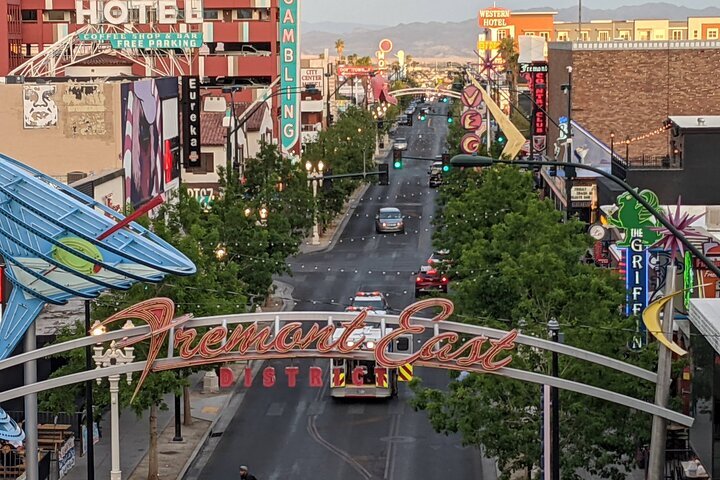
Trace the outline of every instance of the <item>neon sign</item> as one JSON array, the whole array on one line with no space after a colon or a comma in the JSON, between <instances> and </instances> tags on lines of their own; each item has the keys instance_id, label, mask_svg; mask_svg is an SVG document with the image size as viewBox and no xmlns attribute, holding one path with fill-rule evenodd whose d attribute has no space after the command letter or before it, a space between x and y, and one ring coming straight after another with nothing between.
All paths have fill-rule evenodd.
<instances>
[{"instance_id":1,"label":"neon sign","mask_svg":"<svg viewBox=\"0 0 720 480\"><path fill-rule=\"evenodd\" d=\"M140 1L110 0L106 2L95 0L88 0L86 9L84 0L75 0L76 24L83 24L89 23L94 25L103 24L119 25L131 23L148 24L154 23L165 24L177 24L179 19L178 13L181 9L176 0L150 0ZM203 8L200 2L185 0L182 21L188 24L203 24ZM131 19L130 11L136 12L137 16Z\"/></svg>"},{"instance_id":2,"label":"neon sign","mask_svg":"<svg viewBox=\"0 0 720 480\"><path fill-rule=\"evenodd\" d=\"M479 26L482 28L494 29L507 27L508 23L507 22L511 15L511 11L508 9L497 7L492 7L490 8L479 10L478 20Z\"/></svg>"},{"instance_id":3,"label":"neon sign","mask_svg":"<svg viewBox=\"0 0 720 480\"><path fill-rule=\"evenodd\" d=\"M297 357L306 354L308 358L325 357L330 358L347 357L367 353L364 336L356 337L366 326L367 311L362 311L352 320L337 327L333 324L315 324L304 330L302 322L291 322L276 330L271 326L259 327L257 323L236 326L232 331L225 326L216 326L201 334L195 329L181 327L192 317L188 315L173 320L174 305L170 299L158 298L139 303L104 320L103 325L131 319L142 319L150 325L150 334L118 342L118 349L150 338L151 342L145 367L137 386L136 394L149 372L247 359ZM427 328L412 322L412 317L423 310L440 307L441 311L431 321L440 322L449 318L455 306L447 299L435 298L420 301L404 309L399 317L399 327L388 332L375 343L372 354L379 368L393 368L417 362L434 363L447 368L462 369L477 365L487 372L498 370L512 363L512 356L504 354L514 349L518 332L514 329L497 340L481 335L467 339L454 332L441 333L426 340L415 353L408 355L393 354L389 345L407 334L421 336ZM176 361L165 362L157 367L153 365L170 330L174 329L174 345L179 355ZM276 377L273 369L263 374L265 386L274 385ZM343 329L337 339L334 335L339 328Z\"/></svg>"},{"instance_id":4,"label":"neon sign","mask_svg":"<svg viewBox=\"0 0 720 480\"><path fill-rule=\"evenodd\" d=\"M281 99L281 144L283 153L288 155L296 144L299 136L300 99L298 90L300 74L300 63L298 57L299 33L299 0L280 0L280 23L281 39L280 43Z\"/></svg>"},{"instance_id":5,"label":"neon sign","mask_svg":"<svg viewBox=\"0 0 720 480\"><path fill-rule=\"evenodd\" d=\"M376 50L377 67L379 71L383 71L387 69L387 64L385 58L386 54L393 50L393 44L391 40L387 39L384 39L379 42L379 48L377 52Z\"/></svg>"},{"instance_id":6,"label":"neon sign","mask_svg":"<svg viewBox=\"0 0 720 480\"><path fill-rule=\"evenodd\" d=\"M649 262L649 251L643 244L642 237L633 236L629 248L624 249L624 254L626 266L626 288L627 292L626 315L640 315L647 305L649 297L649 283L648 278L649 270L648 266Z\"/></svg>"}]
</instances>

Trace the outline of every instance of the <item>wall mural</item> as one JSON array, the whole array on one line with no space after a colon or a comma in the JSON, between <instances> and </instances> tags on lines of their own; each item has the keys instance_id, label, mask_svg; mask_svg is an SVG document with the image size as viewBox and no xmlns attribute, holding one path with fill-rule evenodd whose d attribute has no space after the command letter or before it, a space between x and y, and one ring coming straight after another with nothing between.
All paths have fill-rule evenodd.
<instances>
[{"instance_id":1,"label":"wall mural","mask_svg":"<svg viewBox=\"0 0 720 480\"><path fill-rule=\"evenodd\" d=\"M95 83L77 83L70 81L67 85L66 92L61 96L67 112L65 120L65 134L69 136L103 136L109 133L106 123L105 115L107 110L105 105L106 97L103 84Z\"/></svg>"},{"instance_id":2,"label":"wall mural","mask_svg":"<svg viewBox=\"0 0 720 480\"><path fill-rule=\"evenodd\" d=\"M178 123L178 85L176 77L158 79L151 79L125 83L121 88L122 102L121 102L123 137L122 155L126 176L126 199L136 207L163 193L168 183L177 178L178 174L171 150L176 149L179 144Z\"/></svg>"},{"instance_id":3,"label":"wall mural","mask_svg":"<svg viewBox=\"0 0 720 480\"><path fill-rule=\"evenodd\" d=\"M58 118L58 108L54 98L56 91L56 85L23 85L23 114L24 128L45 128L57 126Z\"/></svg>"}]
</instances>

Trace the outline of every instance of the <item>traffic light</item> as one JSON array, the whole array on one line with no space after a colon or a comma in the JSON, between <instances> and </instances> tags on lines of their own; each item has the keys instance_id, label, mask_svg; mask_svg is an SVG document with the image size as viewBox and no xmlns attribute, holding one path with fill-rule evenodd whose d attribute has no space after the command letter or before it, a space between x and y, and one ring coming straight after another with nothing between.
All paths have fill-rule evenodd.
<instances>
[{"instance_id":1,"label":"traffic light","mask_svg":"<svg viewBox=\"0 0 720 480\"><path fill-rule=\"evenodd\" d=\"M441 158L442 164L442 172L444 173L449 172L451 168L450 161L450 155L447 153L443 153Z\"/></svg>"},{"instance_id":2,"label":"traffic light","mask_svg":"<svg viewBox=\"0 0 720 480\"><path fill-rule=\"evenodd\" d=\"M402 169L403 167L402 151L400 150L393 150L393 168L396 169Z\"/></svg>"},{"instance_id":3,"label":"traffic light","mask_svg":"<svg viewBox=\"0 0 720 480\"><path fill-rule=\"evenodd\" d=\"M449 101L448 97L443 96L442 98L442 102L444 103L448 103Z\"/></svg>"},{"instance_id":4,"label":"traffic light","mask_svg":"<svg viewBox=\"0 0 720 480\"><path fill-rule=\"evenodd\" d=\"M426 114L422 113L421 112L418 116L418 119L421 121L425 121L427 117L426 118Z\"/></svg>"},{"instance_id":5,"label":"traffic light","mask_svg":"<svg viewBox=\"0 0 720 480\"><path fill-rule=\"evenodd\" d=\"M332 175L332 169L329 169L325 171L324 176L322 182L323 190L326 194L327 193L331 192L333 189L333 179L331 178L327 178L327 177Z\"/></svg>"},{"instance_id":6,"label":"traffic light","mask_svg":"<svg viewBox=\"0 0 720 480\"><path fill-rule=\"evenodd\" d=\"M452 124L454 121L454 119L451 112L448 112L447 115L447 122L448 124Z\"/></svg>"},{"instance_id":7,"label":"traffic light","mask_svg":"<svg viewBox=\"0 0 720 480\"><path fill-rule=\"evenodd\" d=\"M379 185L383 185L384 186L389 185L389 165L385 163L377 165L380 173L379 174Z\"/></svg>"},{"instance_id":8,"label":"traffic light","mask_svg":"<svg viewBox=\"0 0 720 480\"><path fill-rule=\"evenodd\" d=\"M498 132L497 141L498 143L503 144L506 142L506 138L504 134L500 132L499 134Z\"/></svg>"}]
</instances>

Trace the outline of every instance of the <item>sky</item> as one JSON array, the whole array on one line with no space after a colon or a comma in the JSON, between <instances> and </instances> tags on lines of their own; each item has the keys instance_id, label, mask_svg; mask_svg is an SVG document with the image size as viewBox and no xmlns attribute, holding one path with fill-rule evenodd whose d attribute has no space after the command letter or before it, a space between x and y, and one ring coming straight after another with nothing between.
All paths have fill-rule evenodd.
<instances>
[{"instance_id":1,"label":"sky","mask_svg":"<svg viewBox=\"0 0 720 480\"><path fill-rule=\"evenodd\" d=\"M394 25L400 23L439 21L463 21L474 17L480 8L492 6L492 0L323 0L301 0L302 20L309 22L346 22L373 25ZM541 7L563 8L577 5L577 0L503 0L497 2L498 6L513 9ZM651 0L583 0L583 7L600 9L610 9L625 5L641 5ZM718 0L663 0L669 3L695 8L718 6Z\"/></svg>"}]
</instances>

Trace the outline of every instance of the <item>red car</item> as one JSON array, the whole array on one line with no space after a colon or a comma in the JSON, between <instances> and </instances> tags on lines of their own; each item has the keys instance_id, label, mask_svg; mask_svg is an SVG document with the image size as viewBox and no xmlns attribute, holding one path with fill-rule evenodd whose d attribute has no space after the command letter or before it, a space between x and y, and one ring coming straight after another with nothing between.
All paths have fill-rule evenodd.
<instances>
[{"instance_id":1,"label":"red car","mask_svg":"<svg viewBox=\"0 0 720 480\"><path fill-rule=\"evenodd\" d=\"M415 281L415 297L419 296L423 293L434 292L438 291L443 293L447 293L449 280L447 276L442 274L435 268L431 266L422 266L420 271L417 275Z\"/></svg>"}]
</instances>

